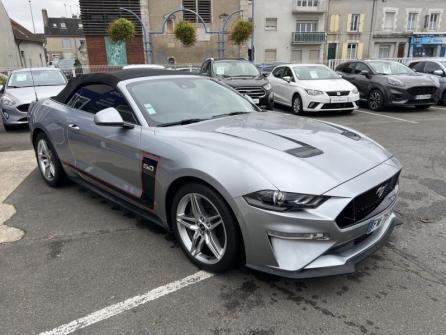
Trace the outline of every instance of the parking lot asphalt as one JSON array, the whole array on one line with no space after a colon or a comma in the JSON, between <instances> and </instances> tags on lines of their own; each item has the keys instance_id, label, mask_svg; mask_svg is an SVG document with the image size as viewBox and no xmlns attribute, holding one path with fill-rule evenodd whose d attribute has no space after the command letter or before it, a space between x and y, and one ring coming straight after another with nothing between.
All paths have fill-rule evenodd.
<instances>
[{"instance_id":1,"label":"parking lot asphalt","mask_svg":"<svg viewBox=\"0 0 446 335\"><path fill-rule=\"evenodd\" d=\"M295 334L446 334L446 177L446 108L438 106L426 111L402 109L373 113L363 108L351 115L329 114L307 116L354 128L375 139L395 154L404 166L400 187L401 195L396 211L404 224L396 228L390 239L383 248L360 264L355 274L304 280L289 280L263 274L241 267L224 274L215 275L171 290L169 284L195 274L199 271L185 257L171 235L130 213L75 184L57 190L47 187L34 169L5 200L6 204L14 206L16 212L5 223L24 232L22 240L0 245L0 334L68 334L72 329L77 334L246 334L254 335ZM21 151L31 149L26 129L6 133L0 129L0 156L11 150L19 156ZM26 164L36 166L32 158ZM285 108L277 112L288 112Z\"/></svg>"}]
</instances>

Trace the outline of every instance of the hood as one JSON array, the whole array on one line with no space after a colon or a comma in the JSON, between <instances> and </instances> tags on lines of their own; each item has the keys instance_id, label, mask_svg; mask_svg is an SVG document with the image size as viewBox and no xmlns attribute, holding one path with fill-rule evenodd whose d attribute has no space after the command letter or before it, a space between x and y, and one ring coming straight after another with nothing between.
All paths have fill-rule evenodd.
<instances>
[{"instance_id":1,"label":"hood","mask_svg":"<svg viewBox=\"0 0 446 335\"><path fill-rule=\"evenodd\" d=\"M220 79L221 81L230 86L234 88L248 86L252 86L259 87L265 85L269 82L265 77L261 76L255 78L247 77L231 77Z\"/></svg>"},{"instance_id":2,"label":"hood","mask_svg":"<svg viewBox=\"0 0 446 335\"><path fill-rule=\"evenodd\" d=\"M40 100L56 96L66 85L61 85L59 86L40 86L34 87L12 88L7 88L7 93L11 96L20 104L30 103L36 100L36 94L38 100Z\"/></svg>"},{"instance_id":3,"label":"hood","mask_svg":"<svg viewBox=\"0 0 446 335\"><path fill-rule=\"evenodd\" d=\"M230 157L253 168L267 179L277 188L283 191L316 194L322 194L335 187L367 171L389 159L392 155L377 143L360 134L338 126L292 115L274 112L258 112L231 117L227 117L179 127L172 134L184 142L202 147L215 153ZM165 127L162 131L169 130Z\"/></svg>"},{"instance_id":4,"label":"hood","mask_svg":"<svg viewBox=\"0 0 446 335\"><path fill-rule=\"evenodd\" d=\"M299 80L297 84L298 85L308 89L313 89L322 91L326 92L327 91L351 91L356 87L346 80L342 79L331 79L329 80Z\"/></svg>"},{"instance_id":5,"label":"hood","mask_svg":"<svg viewBox=\"0 0 446 335\"><path fill-rule=\"evenodd\" d=\"M381 75L385 78L389 78L389 77L397 79L401 81L405 84L406 87L423 86L437 86L439 85L427 75L420 74L414 75L396 74L394 75Z\"/></svg>"}]
</instances>

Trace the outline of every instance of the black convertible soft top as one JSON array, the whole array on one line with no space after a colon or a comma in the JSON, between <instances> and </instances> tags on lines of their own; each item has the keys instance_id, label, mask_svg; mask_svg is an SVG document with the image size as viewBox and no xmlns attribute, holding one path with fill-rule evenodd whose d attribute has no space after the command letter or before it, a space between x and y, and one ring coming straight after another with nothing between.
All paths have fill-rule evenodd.
<instances>
[{"instance_id":1,"label":"black convertible soft top","mask_svg":"<svg viewBox=\"0 0 446 335\"><path fill-rule=\"evenodd\" d=\"M78 91L80 87L91 84L103 84L111 86L115 88L119 82L130 79L136 78L158 76L181 75L191 75L191 73L178 71L159 69L138 69L134 69L122 70L114 72L96 73L80 75L70 80L64 89L55 97L53 99L61 103L67 103L74 93Z\"/></svg>"}]
</instances>

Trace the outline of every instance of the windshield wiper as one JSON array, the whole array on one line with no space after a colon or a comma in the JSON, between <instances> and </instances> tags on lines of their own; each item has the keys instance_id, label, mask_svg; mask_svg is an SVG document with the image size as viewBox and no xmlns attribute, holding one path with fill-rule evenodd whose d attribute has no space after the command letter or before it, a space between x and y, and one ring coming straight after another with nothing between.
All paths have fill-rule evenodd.
<instances>
[{"instance_id":1,"label":"windshield wiper","mask_svg":"<svg viewBox=\"0 0 446 335\"><path fill-rule=\"evenodd\" d=\"M224 117L238 115L251 113L252 112L240 111L236 111L234 112L233 112L221 114L216 115L212 117L212 119Z\"/></svg>"},{"instance_id":2,"label":"windshield wiper","mask_svg":"<svg viewBox=\"0 0 446 335\"><path fill-rule=\"evenodd\" d=\"M178 121L171 122L159 124L158 127L166 127L178 125L185 125L193 123L201 122L202 121L208 120L210 119L192 118L190 119L186 119Z\"/></svg>"}]
</instances>

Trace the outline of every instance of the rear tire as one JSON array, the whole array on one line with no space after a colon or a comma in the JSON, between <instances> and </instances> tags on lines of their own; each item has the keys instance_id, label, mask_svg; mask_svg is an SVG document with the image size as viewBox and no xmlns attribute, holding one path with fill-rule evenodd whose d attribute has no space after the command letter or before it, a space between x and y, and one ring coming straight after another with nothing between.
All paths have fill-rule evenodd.
<instances>
[{"instance_id":1,"label":"rear tire","mask_svg":"<svg viewBox=\"0 0 446 335\"><path fill-rule=\"evenodd\" d=\"M292 104L292 112L297 115L302 115L303 113L303 109L302 100L299 94L297 94L293 97Z\"/></svg>"},{"instance_id":2,"label":"rear tire","mask_svg":"<svg viewBox=\"0 0 446 335\"><path fill-rule=\"evenodd\" d=\"M432 106L430 105L419 105L414 107L416 108L414 109L419 110L425 110L430 108Z\"/></svg>"},{"instance_id":3,"label":"rear tire","mask_svg":"<svg viewBox=\"0 0 446 335\"><path fill-rule=\"evenodd\" d=\"M37 135L34 145L36 157L40 173L42 177L48 185L56 188L65 185L68 179L55 150L48 138L43 132Z\"/></svg>"},{"instance_id":4,"label":"rear tire","mask_svg":"<svg viewBox=\"0 0 446 335\"><path fill-rule=\"evenodd\" d=\"M443 94L441 101L442 104L445 105L446 105L446 90Z\"/></svg>"},{"instance_id":5,"label":"rear tire","mask_svg":"<svg viewBox=\"0 0 446 335\"><path fill-rule=\"evenodd\" d=\"M368 102L368 106L370 110L375 111L379 111L383 110L384 106L384 97L383 93L379 90L378 89L374 89L369 93Z\"/></svg>"},{"instance_id":6,"label":"rear tire","mask_svg":"<svg viewBox=\"0 0 446 335\"><path fill-rule=\"evenodd\" d=\"M241 239L237 222L229 207L222 197L214 190L200 183L190 183L183 186L178 190L173 199L170 217L174 233L181 247L186 255L196 266L207 271L214 272L222 272L228 270L236 264L240 257L241 243Z\"/></svg>"}]
</instances>

